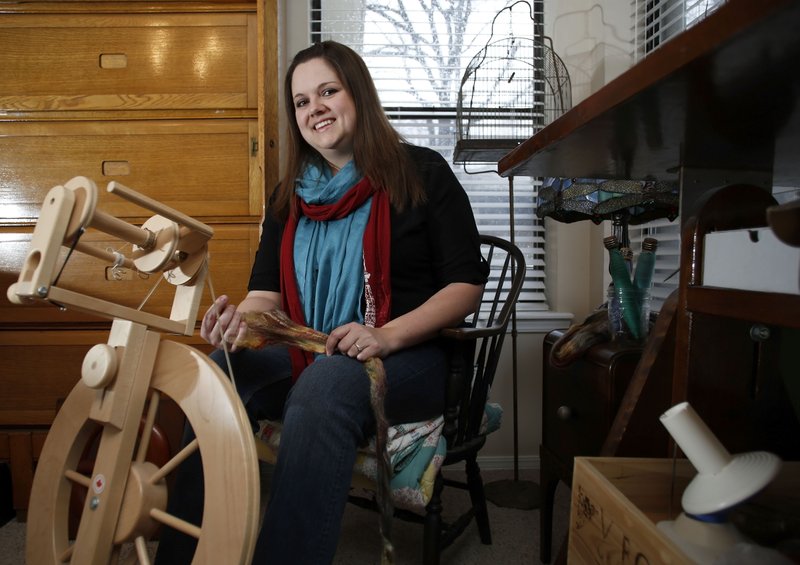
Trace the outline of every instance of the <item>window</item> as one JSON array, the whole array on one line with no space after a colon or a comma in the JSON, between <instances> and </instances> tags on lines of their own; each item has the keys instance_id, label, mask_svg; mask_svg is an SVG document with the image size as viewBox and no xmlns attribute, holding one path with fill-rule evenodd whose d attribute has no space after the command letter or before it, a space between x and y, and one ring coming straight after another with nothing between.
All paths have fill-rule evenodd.
<instances>
[{"instance_id":1,"label":"window","mask_svg":"<svg viewBox=\"0 0 800 565\"><path fill-rule=\"evenodd\" d=\"M635 26L634 51L636 60L641 59L668 40L699 21L723 3L725 0L636 0L634 20ZM664 218L639 226L630 226L631 248L636 249L640 248L642 240L646 237L652 237L658 240L656 271L653 278L652 301L652 308L655 312L660 309L664 301L678 286L678 270L680 262L680 219L670 222Z\"/></svg>"},{"instance_id":2,"label":"window","mask_svg":"<svg viewBox=\"0 0 800 565\"><path fill-rule=\"evenodd\" d=\"M321 0L311 0L311 41L332 39L348 45L362 55L373 76L387 114L397 129L412 143L434 148L452 163L457 130L457 109L460 84L465 68L491 37L510 34L533 39L535 23L541 24L542 2L509 2L505 4L492 0ZM517 310L519 319L534 319L537 312L547 310L544 274L544 226L533 212L539 180L528 178L515 178L513 182L514 204L514 241L525 255L527 267L526 282ZM510 226L509 181L496 173L496 162L453 166L453 170L469 194L480 232L512 239ZM493 29L492 21L505 6L513 7L513 18L498 18Z\"/></svg>"},{"instance_id":3,"label":"window","mask_svg":"<svg viewBox=\"0 0 800 565\"><path fill-rule=\"evenodd\" d=\"M722 4L726 0L636 0L634 22L636 27L635 40L635 57L637 61L648 54L663 43L698 22Z\"/></svg>"}]
</instances>

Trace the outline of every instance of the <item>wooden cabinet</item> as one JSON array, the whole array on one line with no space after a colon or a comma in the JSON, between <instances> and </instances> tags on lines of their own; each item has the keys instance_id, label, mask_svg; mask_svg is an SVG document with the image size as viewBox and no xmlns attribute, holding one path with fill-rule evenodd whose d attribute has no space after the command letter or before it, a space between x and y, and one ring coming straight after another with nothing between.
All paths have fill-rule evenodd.
<instances>
[{"instance_id":1,"label":"wooden cabinet","mask_svg":"<svg viewBox=\"0 0 800 565\"><path fill-rule=\"evenodd\" d=\"M0 461L11 461L15 509L24 520L33 465L48 427L61 401L79 378L83 356L93 344L106 342L109 321L48 305L16 306L8 301L5 290L17 278L44 197L51 188L79 175L91 178L100 190L97 209L138 226L153 213L105 192L106 185L113 180L212 226L210 277L215 291L238 300L244 295L258 240L266 187L277 182L277 13L275 0L189 2L185 1L136 2L99 0L88 2L44 2L6 3L0 6L0 288L0 351L4 359L0 405ZM117 268L76 252L66 262L59 284L65 288L135 308L147 298L142 310L168 317L173 294L170 284L161 292L156 283L160 277ZM93 246L125 252L108 235L90 230L82 238ZM204 312L212 301L207 288L199 311ZM199 336L183 339L202 348Z\"/></svg>"},{"instance_id":2,"label":"wooden cabinet","mask_svg":"<svg viewBox=\"0 0 800 565\"><path fill-rule=\"evenodd\" d=\"M574 456L598 456L604 440L641 355L641 347L630 342L616 341L596 345L588 349L582 357L566 367L557 368L548 362L553 346L565 332L555 329L545 336L543 347L543 398L542 421L543 435L540 447L540 483L542 495L540 522L540 560L545 563L550 562L554 495L559 480L571 485Z\"/></svg>"},{"instance_id":3,"label":"wooden cabinet","mask_svg":"<svg viewBox=\"0 0 800 565\"><path fill-rule=\"evenodd\" d=\"M637 373L648 362L643 357L643 346L634 342L618 340L596 344L587 349L583 355L567 366L557 367L549 362L550 354L558 340L565 333L561 330L554 330L546 335L543 344L543 375L542 442L540 446L540 484L542 495L540 527L540 560L545 563L550 562L552 545L552 522L555 491L559 481L572 485L574 458L580 456L596 456L602 453L609 433ZM624 443L618 450L618 455L644 457L668 457L668 433L653 417L636 420ZM662 364L651 370L651 386L640 398L642 408L648 415L662 413L668 406L671 365ZM563 546L558 556L559 560L565 557ZM672 341L667 341L666 348L672 349ZM652 332L660 331L658 322Z\"/></svg>"}]
</instances>

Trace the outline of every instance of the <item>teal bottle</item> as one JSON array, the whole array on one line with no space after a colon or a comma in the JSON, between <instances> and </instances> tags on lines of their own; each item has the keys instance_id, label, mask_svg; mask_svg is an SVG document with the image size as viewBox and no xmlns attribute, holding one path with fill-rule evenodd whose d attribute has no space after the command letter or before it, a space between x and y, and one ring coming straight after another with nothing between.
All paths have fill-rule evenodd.
<instances>
[{"instance_id":1,"label":"teal bottle","mask_svg":"<svg viewBox=\"0 0 800 565\"><path fill-rule=\"evenodd\" d=\"M631 336L637 340L641 337L640 304L637 292L632 282L628 263L620 250L617 237L612 235L604 238L604 245L609 253L609 268L615 295L618 300L609 300L609 309L618 307L621 312L621 317ZM610 309L609 314L611 320L620 318L617 313Z\"/></svg>"},{"instance_id":2,"label":"teal bottle","mask_svg":"<svg viewBox=\"0 0 800 565\"><path fill-rule=\"evenodd\" d=\"M646 290L651 288L655 265L656 251L659 242L653 238L645 238L642 243L642 250L637 260L634 275L634 286L639 289Z\"/></svg>"}]
</instances>

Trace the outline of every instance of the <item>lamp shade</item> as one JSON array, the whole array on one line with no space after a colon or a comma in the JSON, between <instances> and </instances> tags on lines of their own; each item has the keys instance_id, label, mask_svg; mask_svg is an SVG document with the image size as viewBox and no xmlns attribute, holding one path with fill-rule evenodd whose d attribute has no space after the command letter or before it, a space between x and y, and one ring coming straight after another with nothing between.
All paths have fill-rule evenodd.
<instances>
[{"instance_id":1,"label":"lamp shade","mask_svg":"<svg viewBox=\"0 0 800 565\"><path fill-rule=\"evenodd\" d=\"M621 216L625 217L625 222L634 225L665 217L671 221L675 219L679 212L679 188L677 183L651 180L631 180L547 177L539 191L536 214L541 218L550 217L561 222L569 223L578 221L589 220L599 224L602 220L615 219Z\"/></svg>"}]
</instances>

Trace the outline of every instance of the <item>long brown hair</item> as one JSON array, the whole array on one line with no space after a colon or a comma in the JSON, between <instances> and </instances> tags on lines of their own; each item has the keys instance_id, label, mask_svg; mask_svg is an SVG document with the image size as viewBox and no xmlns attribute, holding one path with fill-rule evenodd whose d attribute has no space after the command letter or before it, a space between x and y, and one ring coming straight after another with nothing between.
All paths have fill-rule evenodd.
<instances>
[{"instance_id":1,"label":"long brown hair","mask_svg":"<svg viewBox=\"0 0 800 565\"><path fill-rule=\"evenodd\" d=\"M272 211L280 218L285 219L294 206L295 179L299 177L307 164L324 162L321 155L303 139L296 121L292 89L292 78L297 66L312 59L321 58L331 66L354 101L357 120L354 135L354 159L357 169L372 182L376 189L386 191L393 206L398 209L424 202L424 191L407 150L403 146L405 140L392 126L382 108L378 94L371 76L362 58L349 47L335 41L324 41L315 44L297 53L288 68L284 81L284 102L288 127L285 175L277 188L272 200Z\"/></svg>"}]
</instances>

